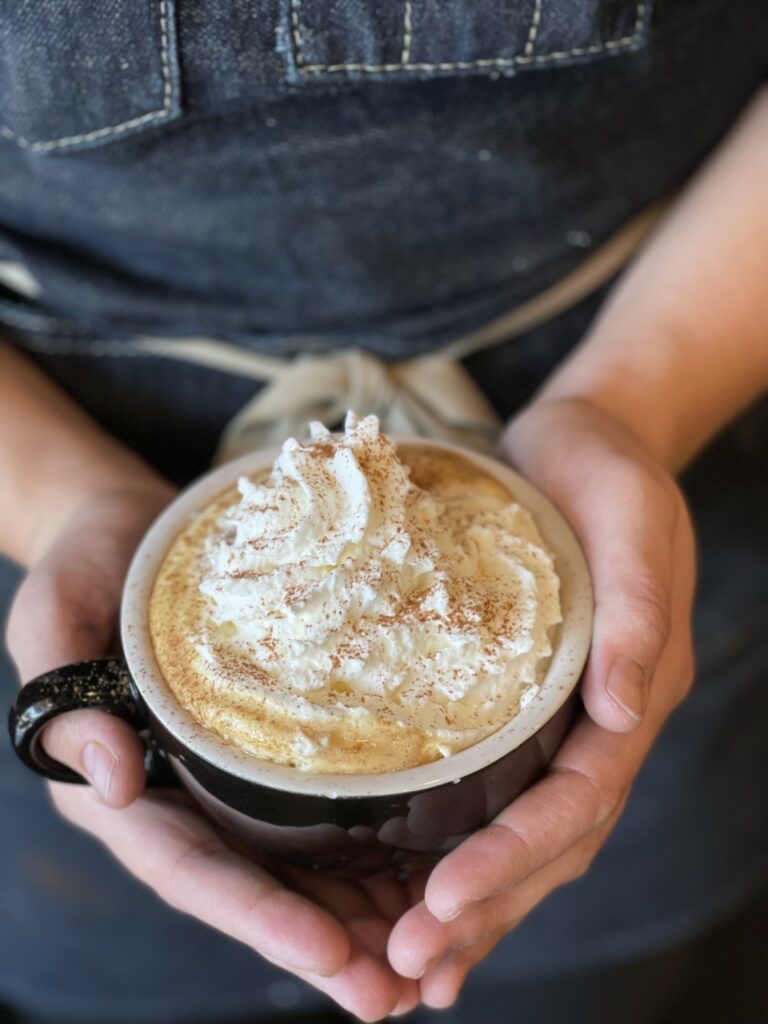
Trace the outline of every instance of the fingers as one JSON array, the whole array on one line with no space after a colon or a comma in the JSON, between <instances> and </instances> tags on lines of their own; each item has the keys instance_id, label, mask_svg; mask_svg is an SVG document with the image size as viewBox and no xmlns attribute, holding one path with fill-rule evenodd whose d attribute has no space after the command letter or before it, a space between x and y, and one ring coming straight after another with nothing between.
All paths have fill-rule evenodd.
<instances>
[{"instance_id":1,"label":"fingers","mask_svg":"<svg viewBox=\"0 0 768 1024\"><path fill-rule=\"evenodd\" d=\"M123 808L132 803L143 791L145 778L143 746L134 729L121 719L97 710L81 710L62 715L49 723L42 734L42 742L47 754L87 778L103 803L112 808Z\"/></svg>"},{"instance_id":2,"label":"fingers","mask_svg":"<svg viewBox=\"0 0 768 1024\"><path fill-rule=\"evenodd\" d=\"M117 616L124 577L137 543L149 524L172 493L170 487L155 481L136 491L109 492L97 496L79 509L75 517L29 573L19 589L8 620L7 643L24 682L61 665L102 656L115 648Z\"/></svg>"},{"instance_id":3,"label":"fingers","mask_svg":"<svg viewBox=\"0 0 768 1024\"><path fill-rule=\"evenodd\" d=\"M330 914L283 886L256 865L228 848L214 829L193 810L178 804L147 796L117 813L75 787L59 786L56 795L57 805L71 820L103 841L115 856L133 875L153 889L164 901L244 943L271 960L292 970L330 976L341 970L349 958L350 946L345 930Z\"/></svg>"},{"instance_id":4,"label":"fingers","mask_svg":"<svg viewBox=\"0 0 768 1024\"><path fill-rule=\"evenodd\" d=\"M419 1003L419 991L416 983L396 975L386 961L386 951L392 922L376 904L386 902L386 898L396 898L404 913L402 885L393 877L387 876L349 881L289 868L285 875L304 892L343 922L355 941L350 960L343 970L327 984L321 981L313 982L347 1009L364 1019L377 1020L386 1014L407 1012ZM365 957L365 951L373 955Z\"/></svg>"},{"instance_id":5,"label":"fingers","mask_svg":"<svg viewBox=\"0 0 768 1024\"><path fill-rule=\"evenodd\" d=\"M491 825L468 839L436 866L427 884L425 899L427 907L439 920L450 920L472 903L491 897L521 882L536 870L553 861L582 839L601 827L615 814L625 798L630 784L652 740L652 730L647 728L630 736L613 734L598 727L585 715L574 728L556 757L549 774L500 813Z\"/></svg>"},{"instance_id":6,"label":"fingers","mask_svg":"<svg viewBox=\"0 0 768 1024\"><path fill-rule=\"evenodd\" d=\"M280 872L296 888L335 915L364 948L379 958L386 953L386 946L392 923L383 915L365 888L353 882L300 870L289 868Z\"/></svg>"},{"instance_id":7,"label":"fingers","mask_svg":"<svg viewBox=\"0 0 768 1024\"><path fill-rule=\"evenodd\" d=\"M109 496L93 503L79 512L76 524L63 533L20 585L7 625L7 645L25 682L56 667L99 657L114 649L118 607L124 574L139 536L158 509L160 498L148 492L135 499ZM115 808L127 806L141 793L144 785L143 752L139 739L126 723L101 711L85 710L57 717L44 730L41 741L48 754L88 779L104 803Z\"/></svg>"},{"instance_id":8,"label":"fingers","mask_svg":"<svg viewBox=\"0 0 768 1024\"><path fill-rule=\"evenodd\" d=\"M309 983L332 998L343 1008L364 1021L378 1021L396 1012L406 1012L420 1002L418 983L413 980L400 977L380 960L353 946L352 952L346 965L331 978L312 977L300 974Z\"/></svg>"},{"instance_id":9,"label":"fingers","mask_svg":"<svg viewBox=\"0 0 768 1024\"><path fill-rule=\"evenodd\" d=\"M108 648L114 631L118 596L105 594L97 581L90 579L83 572L83 580L48 570L46 565L30 574L20 587L9 616L6 636L8 648L14 659L23 683L58 666L102 656Z\"/></svg>"},{"instance_id":10,"label":"fingers","mask_svg":"<svg viewBox=\"0 0 768 1024\"><path fill-rule=\"evenodd\" d=\"M398 1017L406 1015L418 1007L422 1001L419 985L414 983L412 988L408 988L407 994L403 995L396 1005L390 1012L389 1016L394 1017ZM408 986L412 983L407 982Z\"/></svg>"},{"instance_id":11,"label":"fingers","mask_svg":"<svg viewBox=\"0 0 768 1024\"><path fill-rule=\"evenodd\" d=\"M481 902L471 905L449 922L439 922L422 903L408 913L393 930L389 945L389 958L395 969L407 976L425 979L444 958L457 951L480 948L490 940L494 945L500 936L512 930L553 890L583 874L610 830L610 823L593 836L589 837L509 890Z\"/></svg>"},{"instance_id":12,"label":"fingers","mask_svg":"<svg viewBox=\"0 0 768 1024\"><path fill-rule=\"evenodd\" d=\"M638 730L626 735L608 732L584 716L576 725L555 757L550 773L498 815L492 825L469 838L435 867L426 886L425 905L437 921L450 922L468 908L516 888L570 851L583 849L583 844L606 836L619 816L633 780L656 735L657 724L649 719ZM689 685L690 661L686 646L668 644L660 661L653 693L680 685Z\"/></svg>"},{"instance_id":13,"label":"fingers","mask_svg":"<svg viewBox=\"0 0 768 1024\"><path fill-rule=\"evenodd\" d=\"M424 1004L434 1009L444 1009L454 1004L470 970L487 956L497 944L502 935L494 934L465 948L460 945L453 947L425 974L420 983L421 998Z\"/></svg>"},{"instance_id":14,"label":"fingers","mask_svg":"<svg viewBox=\"0 0 768 1024\"><path fill-rule=\"evenodd\" d=\"M334 914L286 887L254 863L229 848L214 829L192 809L148 795L117 813L74 787L59 786L55 795L60 809L77 824L103 840L124 866L174 908L189 914L247 945L276 965L295 974L365 1021L380 1020L401 1004L410 1005L419 999L415 982L398 977L382 957L371 954L362 941L351 935ZM332 905L334 894L341 899L340 915L364 921L373 919L367 894L354 895L351 883L337 882L325 900ZM376 935L373 942L381 946L381 937Z\"/></svg>"},{"instance_id":15,"label":"fingers","mask_svg":"<svg viewBox=\"0 0 768 1024\"><path fill-rule=\"evenodd\" d=\"M368 894L382 916L392 924L396 922L414 903L421 899L422 893L419 893L415 900L411 896L407 883L399 880L395 875L385 873L369 877L362 877L358 882Z\"/></svg>"},{"instance_id":16,"label":"fingers","mask_svg":"<svg viewBox=\"0 0 768 1024\"><path fill-rule=\"evenodd\" d=\"M426 906L439 920L449 921L470 904L486 899L519 883L539 868L557 858L566 850L602 824L612 808L598 789L599 784L582 771L568 769L551 773L502 811L491 825L467 839L436 866L427 884L425 895Z\"/></svg>"}]
</instances>

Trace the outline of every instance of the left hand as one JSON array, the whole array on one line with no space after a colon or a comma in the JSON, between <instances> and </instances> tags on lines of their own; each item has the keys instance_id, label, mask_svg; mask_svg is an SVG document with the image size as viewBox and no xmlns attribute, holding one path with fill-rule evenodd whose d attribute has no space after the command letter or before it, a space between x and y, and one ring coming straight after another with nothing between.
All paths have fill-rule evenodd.
<instances>
[{"instance_id":1,"label":"left hand","mask_svg":"<svg viewBox=\"0 0 768 1024\"><path fill-rule=\"evenodd\" d=\"M592 647L580 689L586 711L576 723L545 777L501 812L489 826L469 838L437 865L428 880L423 901L405 913L391 933L388 958L399 974L421 979L422 1002L439 1009L454 1002L469 970L554 889L584 874L619 818L635 776L667 717L686 695L694 678L690 622L695 581L694 537L684 500L670 474L650 456L640 440L617 420L587 401L569 399L534 403L509 426L502 445L505 456L555 501L580 538L592 573L596 602Z\"/></svg>"},{"instance_id":2,"label":"left hand","mask_svg":"<svg viewBox=\"0 0 768 1024\"><path fill-rule=\"evenodd\" d=\"M56 808L69 822L96 837L131 873L171 905L251 947L259 955L299 977L365 1021L380 1020L391 1012L404 1013L418 1003L418 985L394 973L386 958L386 945L394 921L423 896L425 877L416 875L404 883L391 875L343 881L258 858L199 811L189 795L175 789L144 792L143 750L135 731L121 719L93 708L60 715L44 729L42 741L48 754L91 779L91 787L51 782L50 791ZM8 646L24 681L57 666L114 653L119 601L128 565L141 536L174 492L169 486L148 480L136 488L128 487L93 495L61 524L23 582L15 599L8 624ZM88 759L88 748L99 750L96 760Z\"/></svg>"}]
</instances>

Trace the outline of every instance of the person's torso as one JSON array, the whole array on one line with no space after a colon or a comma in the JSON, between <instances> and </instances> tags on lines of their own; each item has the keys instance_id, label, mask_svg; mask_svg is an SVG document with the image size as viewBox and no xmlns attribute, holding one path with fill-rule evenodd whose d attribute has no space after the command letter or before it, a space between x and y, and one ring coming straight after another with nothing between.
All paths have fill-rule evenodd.
<instances>
[{"instance_id":1,"label":"person's torso","mask_svg":"<svg viewBox=\"0 0 768 1024\"><path fill-rule=\"evenodd\" d=\"M77 0L0 0L0 264L25 267L0 289L0 321L63 338L205 333L283 352L356 344L387 355L424 350L498 314L556 279L639 209L676 188L726 130L768 69L768 29L762 0L595 0L402 0L329 3L324 0L116 0L108 5L87 5Z\"/></svg>"}]
</instances>

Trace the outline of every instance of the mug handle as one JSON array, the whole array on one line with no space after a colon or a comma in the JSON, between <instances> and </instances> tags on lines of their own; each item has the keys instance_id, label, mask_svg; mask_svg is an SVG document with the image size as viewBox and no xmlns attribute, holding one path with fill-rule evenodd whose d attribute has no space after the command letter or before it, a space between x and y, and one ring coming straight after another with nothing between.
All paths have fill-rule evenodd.
<instances>
[{"instance_id":1,"label":"mug handle","mask_svg":"<svg viewBox=\"0 0 768 1024\"><path fill-rule=\"evenodd\" d=\"M122 658L108 658L66 665L37 677L22 687L9 715L9 728L12 745L19 759L37 773L52 781L80 784L88 784L81 775L47 755L40 740L44 727L54 718L69 711L93 707L123 719L140 732L147 733L145 759L146 785L150 787L167 787L180 785L167 759L148 732L149 725L145 709Z\"/></svg>"}]
</instances>

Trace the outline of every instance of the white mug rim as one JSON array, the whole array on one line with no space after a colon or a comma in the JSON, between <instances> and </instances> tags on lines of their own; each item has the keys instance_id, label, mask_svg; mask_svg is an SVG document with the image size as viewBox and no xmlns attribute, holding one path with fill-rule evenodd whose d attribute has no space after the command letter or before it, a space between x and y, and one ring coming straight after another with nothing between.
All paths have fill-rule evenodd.
<instances>
[{"instance_id":1,"label":"white mug rim","mask_svg":"<svg viewBox=\"0 0 768 1024\"><path fill-rule=\"evenodd\" d=\"M501 482L532 515L554 558L560 580L563 620L553 639L553 652L537 694L515 717L490 736L466 749L435 762L381 774L317 774L277 764L251 755L202 726L180 705L165 682L154 656L148 626L148 605L154 577L170 545L190 517L235 484L239 476L257 473L271 466L280 450L280 446L251 452L206 473L181 492L150 527L138 547L127 574L121 609L121 636L126 663L137 688L150 713L178 743L217 768L247 783L296 794L337 798L367 798L423 791L458 781L502 759L537 733L563 705L580 679L591 643L593 600L591 578L583 551L570 525L550 499L508 465L455 444L416 437L394 437L395 443L431 447L467 458Z\"/></svg>"}]
</instances>

